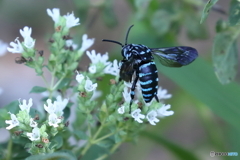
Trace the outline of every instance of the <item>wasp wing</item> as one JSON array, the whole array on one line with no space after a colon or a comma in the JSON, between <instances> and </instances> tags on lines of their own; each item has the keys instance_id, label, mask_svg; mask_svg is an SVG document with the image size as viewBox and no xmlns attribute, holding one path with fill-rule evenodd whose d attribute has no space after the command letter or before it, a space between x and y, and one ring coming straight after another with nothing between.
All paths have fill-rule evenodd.
<instances>
[{"instance_id":1,"label":"wasp wing","mask_svg":"<svg viewBox=\"0 0 240 160\"><path fill-rule=\"evenodd\" d=\"M170 67L179 67L187 65L194 61L198 56L198 54L197 50L191 47L183 46L176 46L178 47L160 48L151 48L152 54L156 55L156 56L163 65Z\"/></svg>"},{"instance_id":2,"label":"wasp wing","mask_svg":"<svg viewBox=\"0 0 240 160\"><path fill-rule=\"evenodd\" d=\"M120 78L123 80L127 82L131 82L133 74L134 74L134 64L131 60L129 61L122 61L121 67L120 70Z\"/></svg>"}]
</instances>

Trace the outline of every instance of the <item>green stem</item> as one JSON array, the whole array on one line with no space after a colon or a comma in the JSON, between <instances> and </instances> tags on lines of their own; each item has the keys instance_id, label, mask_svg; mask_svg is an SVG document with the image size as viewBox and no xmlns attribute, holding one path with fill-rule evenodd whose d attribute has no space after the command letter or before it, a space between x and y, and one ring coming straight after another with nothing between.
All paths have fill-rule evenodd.
<instances>
[{"instance_id":1,"label":"green stem","mask_svg":"<svg viewBox=\"0 0 240 160\"><path fill-rule=\"evenodd\" d=\"M102 140L107 138L111 136L117 132L113 132L111 133L110 133L104 136L93 141L94 144L98 143L99 141L103 141Z\"/></svg>"},{"instance_id":2,"label":"green stem","mask_svg":"<svg viewBox=\"0 0 240 160\"><path fill-rule=\"evenodd\" d=\"M6 160L11 160L12 152L12 139L10 138L8 142L7 149L8 152L7 153Z\"/></svg>"}]
</instances>

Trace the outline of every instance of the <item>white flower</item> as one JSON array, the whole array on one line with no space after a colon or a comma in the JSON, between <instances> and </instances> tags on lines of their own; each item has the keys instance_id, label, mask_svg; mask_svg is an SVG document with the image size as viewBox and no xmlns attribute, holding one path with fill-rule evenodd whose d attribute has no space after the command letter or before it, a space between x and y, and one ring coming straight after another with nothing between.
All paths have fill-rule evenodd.
<instances>
[{"instance_id":1,"label":"white flower","mask_svg":"<svg viewBox=\"0 0 240 160\"><path fill-rule=\"evenodd\" d=\"M4 42L0 40L0 56L2 56L6 53L8 45L6 44L8 43L4 43Z\"/></svg>"},{"instance_id":2,"label":"white flower","mask_svg":"<svg viewBox=\"0 0 240 160\"><path fill-rule=\"evenodd\" d=\"M83 74L79 74L79 73L80 72L76 71L77 72L76 79L78 82L79 83L81 83L84 78L84 75Z\"/></svg>"},{"instance_id":3,"label":"white flower","mask_svg":"<svg viewBox=\"0 0 240 160\"><path fill-rule=\"evenodd\" d=\"M66 18L66 27L69 28L76 26L80 24L79 22L79 18L75 18L73 11L71 14L67 13L68 14L63 16Z\"/></svg>"},{"instance_id":4,"label":"white flower","mask_svg":"<svg viewBox=\"0 0 240 160\"><path fill-rule=\"evenodd\" d=\"M164 99L168 99L172 97L172 95L170 94L168 94L166 89L162 89L160 86L158 90L157 97L160 99L158 100Z\"/></svg>"},{"instance_id":5,"label":"white flower","mask_svg":"<svg viewBox=\"0 0 240 160\"><path fill-rule=\"evenodd\" d=\"M158 117L162 118L166 116L169 116L174 114L174 111L168 111L166 110L170 109L171 105L168 104L168 105L163 104L161 108L157 109L157 111Z\"/></svg>"},{"instance_id":6,"label":"white flower","mask_svg":"<svg viewBox=\"0 0 240 160\"><path fill-rule=\"evenodd\" d=\"M32 133L27 132L29 133L27 133L28 138L32 141L35 141L40 140L40 132L39 128L35 127L32 131Z\"/></svg>"},{"instance_id":7,"label":"white flower","mask_svg":"<svg viewBox=\"0 0 240 160\"><path fill-rule=\"evenodd\" d=\"M44 109L50 114L55 113L56 109L56 103L52 103L52 100L51 99L47 99L47 105L44 104Z\"/></svg>"},{"instance_id":8,"label":"white flower","mask_svg":"<svg viewBox=\"0 0 240 160\"><path fill-rule=\"evenodd\" d=\"M50 114L48 120L50 122L48 122L50 126L56 127L60 126L57 124L61 122L61 119L58 118L56 114Z\"/></svg>"},{"instance_id":9,"label":"white flower","mask_svg":"<svg viewBox=\"0 0 240 160\"><path fill-rule=\"evenodd\" d=\"M7 124L11 124L7 127L5 128L8 130L9 130L17 126L19 126L20 123L19 122L16 116L13 114L9 112L10 116L11 116L11 120L5 120L6 125Z\"/></svg>"},{"instance_id":10,"label":"white flower","mask_svg":"<svg viewBox=\"0 0 240 160\"><path fill-rule=\"evenodd\" d=\"M150 124L152 125L156 125L157 122L159 122L159 119L155 118L157 117L157 112L153 110L149 112L146 117Z\"/></svg>"},{"instance_id":11,"label":"white flower","mask_svg":"<svg viewBox=\"0 0 240 160\"><path fill-rule=\"evenodd\" d=\"M30 126L33 127L37 127L38 123L33 120L33 118L30 118Z\"/></svg>"},{"instance_id":12,"label":"white flower","mask_svg":"<svg viewBox=\"0 0 240 160\"><path fill-rule=\"evenodd\" d=\"M118 62L116 59L112 62L114 63L111 63L108 65L107 66L104 70L104 71L106 74L110 74L115 76L119 76L119 74L120 68L119 70L120 66L120 62L119 64Z\"/></svg>"},{"instance_id":13,"label":"white flower","mask_svg":"<svg viewBox=\"0 0 240 160\"><path fill-rule=\"evenodd\" d=\"M78 49L82 52L83 52L93 45L94 42L94 38L90 39L89 40L87 34L84 34L82 37L82 45L80 49Z\"/></svg>"},{"instance_id":14,"label":"white flower","mask_svg":"<svg viewBox=\"0 0 240 160\"><path fill-rule=\"evenodd\" d=\"M75 50L77 49L77 44L75 44L74 45L73 40L70 39L65 41L66 43L67 48L68 47L72 47L74 51Z\"/></svg>"},{"instance_id":15,"label":"white flower","mask_svg":"<svg viewBox=\"0 0 240 160\"><path fill-rule=\"evenodd\" d=\"M67 99L62 99L62 98L59 94L59 96L57 96L56 100L57 99L54 103L56 103L56 108L54 113L58 116L62 116L63 115L63 111L67 105L67 104L69 100Z\"/></svg>"},{"instance_id":16,"label":"white flower","mask_svg":"<svg viewBox=\"0 0 240 160\"><path fill-rule=\"evenodd\" d=\"M118 108L118 113L120 114L124 114L125 112L125 106L122 105L122 106Z\"/></svg>"},{"instance_id":17,"label":"white flower","mask_svg":"<svg viewBox=\"0 0 240 160\"><path fill-rule=\"evenodd\" d=\"M30 110L30 108L33 104L32 99L33 98L30 98L27 105L27 102L24 98L23 101L22 105L19 98L19 106L22 111L25 110L26 110L28 114Z\"/></svg>"},{"instance_id":18,"label":"white flower","mask_svg":"<svg viewBox=\"0 0 240 160\"><path fill-rule=\"evenodd\" d=\"M97 69L95 65L93 65L89 67L88 70L89 72L93 74L96 73L96 69Z\"/></svg>"},{"instance_id":19,"label":"white flower","mask_svg":"<svg viewBox=\"0 0 240 160\"><path fill-rule=\"evenodd\" d=\"M30 27L26 26L22 29L24 30L20 29L20 34L21 34L23 38L30 37L31 37L32 29Z\"/></svg>"},{"instance_id":20,"label":"white flower","mask_svg":"<svg viewBox=\"0 0 240 160\"><path fill-rule=\"evenodd\" d=\"M24 46L28 48L33 48L35 44L35 40L31 37L32 29L29 27L25 26L22 31L20 28L20 33L24 39Z\"/></svg>"},{"instance_id":21,"label":"white flower","mask_svg":"<svg viewBox=\"0 0 240 160\"><path fill-rule=\"evenodd\" d=\"M143 123L144 122L140 119L144 119L145 117L145 115L139 113L142 111L138 108L139 109L134 110L131 114L131 115L134 119L136 121L139 123Z\"/></svg>"},{"instance_id":22,"label":"white flower","mask_svg":"<svg viewBox=\"0 0 240 160\"><path fill-rule=\"evenodd\" d=\"M53 8L52 10L48 9L47 8L47 13L51 18L52 16L53 21L56 23L58 23L60 16L60 12L59 8Z\"/></svg>"},{"instance_id":23,"label":"white flower","mask_svg":"<svg viewBox=\"0 0 240 160\"><path fill-rule=\"evenodd\" d=\"M95 50L90 51L92 52L87 51L86 53L90 59L93 64L95 64L101 62L102 63L106 66L110 64L111 63L107 61L109 57L108 58L108 53L101 55L100 53L96 54Z\"/></svg>"},{"instance_id":24,"label":"white flower","mask_svg":"<svg viewBox=\"0 0 240 160\"><path fill-rule=\"evenodd\" d=\"M12 53L20 53L24 52L23 48L21 44L18 39L18 36L15 40L16 43L12 42L10 42L10 46L13 48L8 47L7 50Z\"/></svg>"},{"instance_id":25,"label":"white flower","mask_svg":"<svg viewBox=\"0 0 240 160\"><path fill-rule=\"evenodd\" d=\"M85 89L87 92L91 92L95 90L97 86L97 83L95 83L93 84L91 80L87 79L85 85Z\"/></svg>"}]
</instances>

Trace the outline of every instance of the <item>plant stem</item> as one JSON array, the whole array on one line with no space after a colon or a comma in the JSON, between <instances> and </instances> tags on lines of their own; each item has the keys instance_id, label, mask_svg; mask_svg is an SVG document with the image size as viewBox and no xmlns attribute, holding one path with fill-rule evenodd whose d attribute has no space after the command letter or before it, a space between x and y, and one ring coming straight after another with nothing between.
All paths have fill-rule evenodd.
<instances>
[{"instance_id":1,"label":"plant stem","mask_svg":"<svg viewBox=\"0 0 240 160\"><path fill-rule=\"evenodd\" d=\"M10 138L8 142L7 149L8 152L7 153L6 160L11 160L12 152L12 139Z\"/></svg>"}]
</instances>

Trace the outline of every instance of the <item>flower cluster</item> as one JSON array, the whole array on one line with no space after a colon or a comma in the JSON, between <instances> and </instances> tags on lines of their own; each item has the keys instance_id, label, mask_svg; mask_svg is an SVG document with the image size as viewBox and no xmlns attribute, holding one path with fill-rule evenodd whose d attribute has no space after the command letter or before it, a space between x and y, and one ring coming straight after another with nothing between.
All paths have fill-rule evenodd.
<instances>
[{"instance_id":1,"label":"flower cluster","mask_svg":"<svg viewBox=\"0 0 240 160\"><path fill-rule=\"evenodd\" d=\"M30 115L30 109L33 104L32 99L31 97L28 101L28 104L25 99L21 102L19 99L19 106L20 110L18 114L14 114L9 112L11 119L12 120L6 120L5 123L10 125L5 129L9 130L17 126L19 130L29 130L33 127L32 132L27 132L26 134L31 141L39 141L41 136L45 138L47 138L47 134L44 132L40 133L41 128L45 128L45 125L42 125L39 129L38 125L39 126L37 122ZM66 106L67 106L68 100L69 99L64 99L62 100L61 96L58 96L56 100L52 103L51 99L47 99L47 105L44 105L44 109L48 112L49 116L47 121L49 126L58 127L62 120L61 116L63 115L63 111Z\"/></svg>"},{"instance_id":2,"label":"flower cluster","mask_svg":"<svg viewBox=\"0 0 240 160\"><path fill-rule=\"evenodd\" d=\"M139 102L138 100L134 100L133 107L134 108L136 109L131 112L131 117L136 121L139 123L143 123L143 119L145 119L146 118L148 122L152 125L156 125L156 123L160 121L157 117L161 118L172 115L175 113L172 111L168 111L168 108L169 110L171 106L170 105L166 105L161 103L157 103L152 101L148 104L145 105L148 105L147 109L142 110L146 113L146 115L142 114L141 113L141 109L137 108L137 103ZM128 89L131 85L131 83L125 83L125 87L123 92L123 96L125 101L124 105L117 109L119 114L124 114L127 107L129 107L129 104L131 100L129 89ZM157 95L160 101L162 100L171 98L172 95L167 93L167 90L160 87L158 90L158 91ZM139 90L140 86L138 82L136 85ZM140 91L136 89L137 91L135 92L140 92Z\"/></svg>"}]
</instances>

